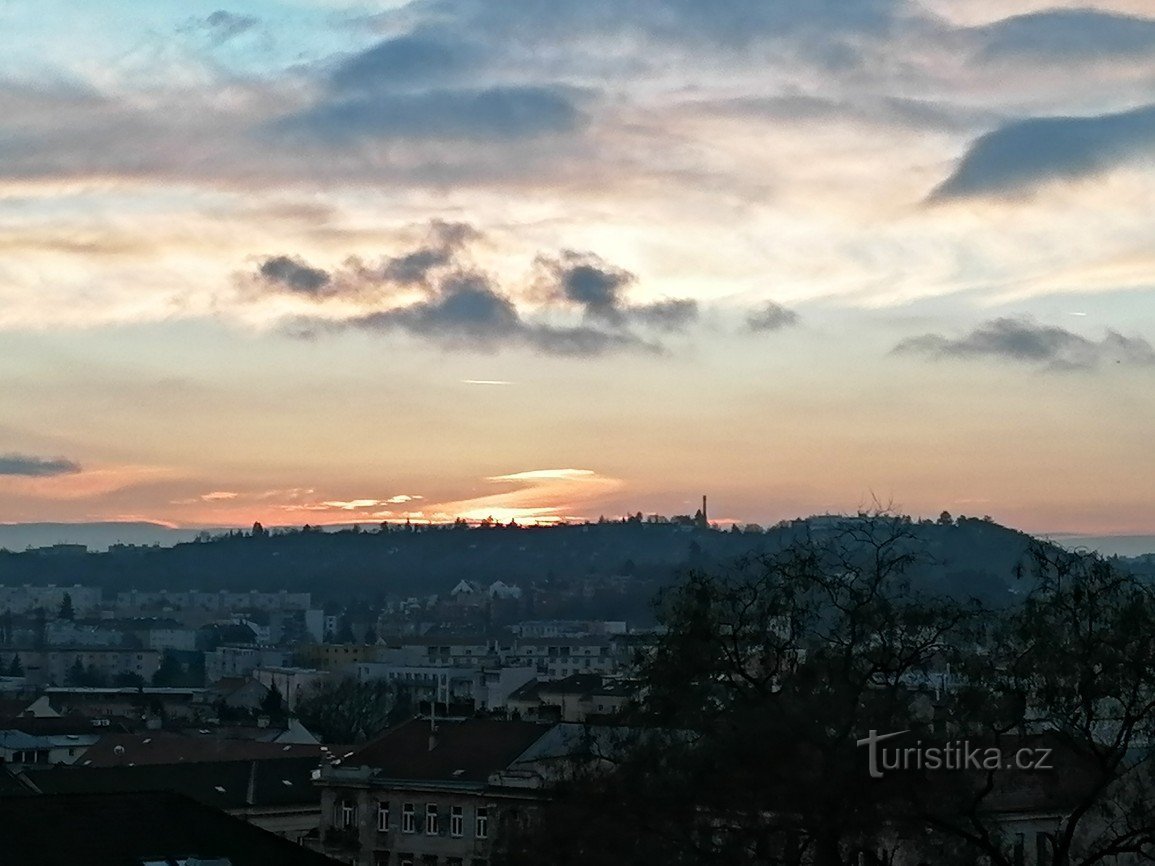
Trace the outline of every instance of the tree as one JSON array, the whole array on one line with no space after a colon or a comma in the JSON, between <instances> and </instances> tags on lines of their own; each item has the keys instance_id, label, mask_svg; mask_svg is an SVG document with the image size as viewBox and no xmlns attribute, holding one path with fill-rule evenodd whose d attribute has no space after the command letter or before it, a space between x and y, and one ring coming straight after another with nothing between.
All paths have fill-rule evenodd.
<instances>
[{"instance_id":1,"label":"tree","mask_svg":"<svg viewBox=\"0 0 1155 866\"><path fill-rule=\"evenodd\" d=\"M251 534L251 538L266 538L269 534L268 532L258 520L252 525Z\"/></svg>"},{"instance_id":2,"label":"tree","mask_svg":"<svg viewBox=\"0 0 1155 866\"><path fill-rule=\"evenodd\" d=\"M58 618L64 620L74 620L75 616L72 597L69 593L65 592L62 599L59 610Z\"/></svg>"},{"instance_id":3,"label":"tree","mask_svg":"<svg viewBox=\"0 0 1155 866\"><path fill-rule=\"evenodd\" d=\"M15 654L8 668L8 675L14 677L23 677L25 672L21 662L19 654Z\"/></svg>"},{"instance_id":4,"label":"tree","mask_svg":"<svg viewBox=\"0 0 1155 866\"><path fill-rule=\"evenodd\" d=\"M837 866L886 848L893 828L912 818L912 773L894 773L881 780L872 778L856 741L869 731L913 730L930 741L935 737L927 710L908 686L951 659L972 624L975 607L924 595L912 589L907 573L924 559L906 524L878 514L852 521L827 541L804 540L779 553L745 560L725 574L694 572L662 600L659 619L665 628L641 668L645 697L632 719L646 734L608 776L578 784L555 802L565 816L537 824L535 842L512 852L506 862L708 864L798 862Z\"/></svg>"},{"instance_id":5,"label":"tree","mask_svg":"<svg viewBox=\"0 0 1155 866\"><path fill-rule=\"evenodd\" d=\"M282 694L276 684L272 683L269 687L268 691L262 699L260 704L262 713L275 718L281 717L284 713L284 699Z\"/></svg>"},{"instance_id":6,"label":"tree","mask_svg":"<svg viewBox=\"0 0 1155 866\"><path fill-rule=\"evenodd\" d=\"M949 526L953 525L953 519L949 512L944 510L940 515L936 523L941 526Z\"/></svg>"},{"instance_id":7,"label":"tree","mask_svg":"<svg viewBox=\"0 0 1155 866\"><path fill-rule=\"evenodd\" d=\"M1155 596L1150 585L1102 558L1036 543L1031 547L1033 584L1024 603L1002 616L991 643L991 652L976 661L983 669L968 674L968 684L957 700L970 703L969 712L954 712L958 727L1044 739L1053 748L1054 784L1062 796L1063 813L1048 829L1049 857L1054 866L1088 866L1133 857L1145 863L1155 859L1155 757L1149 745L1155 737ZM993 777L982 778L963 814L936 817L935 826L974 861L982 858L994 866L1013 866L1014 856L984 805L1002 793Z\"/></svg>"},{"instance_id":8,"label":"tree","mask_svg":"<svg viewBox=\"0 0 1155 866\"><path fill-rule=\"evenodd\" d=\"M348 743L361 742L374 736L388 727L412 715L412 701L408 692L383 680L360 683L350 678L334 684L330 683L302 699L296 706L297 716L306 727L326 742Z\"/></svg>"},{"instance_id":9,"label":"tree","mask_svg":"<svg viewBox=\"0 0 1155 866\"><path fill-rule=\"evenodd\" d=\"M86 672L84 666L79 656L75 656L74 661L65 674L65 685L70 686L85 686Z\"/></svg>"},{"instance_id":10,"label":"tree","mask_svg":"<svg viewBox=\"0 0 1155 866\"><path fill-rule=\"evenodd\" d=\"M375 627L371 626L366 631L364 637L364 643L368 645L373 645L377 644L379 639Z\"/></svg>"},{"instance_id":11,"label":"tree","mask_svg":"<svg viewBox=\"0 0 1155 866\"><path fill-rule=\"evenodd\" d=\"M340 620L340 624L335 636L334 642L341 644L351 644L356 643L356 639L352 629L351 623L348 617L343 615Z\"/></svg>"}]
</instances>

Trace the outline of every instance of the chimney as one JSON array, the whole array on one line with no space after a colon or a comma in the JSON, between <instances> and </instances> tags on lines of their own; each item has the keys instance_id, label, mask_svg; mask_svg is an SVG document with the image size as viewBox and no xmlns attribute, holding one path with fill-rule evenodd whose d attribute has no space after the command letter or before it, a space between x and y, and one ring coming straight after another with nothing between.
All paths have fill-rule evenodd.
<instances>
[{"instance_id":1,"label":"chimney","mask_svg":"<svg viewBox=\"0 0 1155 866\"><path fill-rule=\"evenodd\" d=\"M255 794L257 766L256 761L252 761L250 765L250 771L246 793L246 805L255 805Z\"/></svg>"}]
</instances>

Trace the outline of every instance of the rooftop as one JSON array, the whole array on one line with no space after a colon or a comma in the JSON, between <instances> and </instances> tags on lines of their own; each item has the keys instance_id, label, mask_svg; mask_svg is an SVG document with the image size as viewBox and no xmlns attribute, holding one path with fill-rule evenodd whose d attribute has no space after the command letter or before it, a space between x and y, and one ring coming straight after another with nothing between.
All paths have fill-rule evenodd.
<instances>
[{"instance_id":1,"label":"rooftop","mask_svg":"<svg viewBox=\"0 0 1155 866\"><path fill-rule=\"evenodd\" d=\"M148 863L184 862L191 858L227 860L229 866L333 866L334 861L223 812L177 794L163 792L105 794L69 794L0 798L0 836L3 840L6 862L47 866L74 866L81 862L105 866L141 866Z\"/></svg>"},{"instance_id":2,"label":"rooftop","mask_svg":"<svg viewBox=\"0 0 1155 866\"><path fill-rule=\"evenodd\" d=\"M548 732L549 727L530 722L477 719L438 722L434 748L430 749L430 722L426 719L414 719L396 726L343 761L346 768L366 765L378 771L379 776L408 781L441 781L485 783L492 773L505 769L534 743Z\"/></svg>"}]
</instances>

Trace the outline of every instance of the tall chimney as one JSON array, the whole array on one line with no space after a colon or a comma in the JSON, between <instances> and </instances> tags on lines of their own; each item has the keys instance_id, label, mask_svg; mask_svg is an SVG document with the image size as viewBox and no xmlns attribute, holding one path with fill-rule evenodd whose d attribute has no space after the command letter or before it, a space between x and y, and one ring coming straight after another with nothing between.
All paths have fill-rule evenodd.
<instances>
[{"instance_id":1,"label":"tall chimney","mask_svg":"<svg viewBox=\"0 0 1155 866\"><path fill-rule=\"evenodd\" d=\"M702 501L702 514L703 524L708 523L707 502L707 496L703 494Z\"/></svg>"}]
</instances>

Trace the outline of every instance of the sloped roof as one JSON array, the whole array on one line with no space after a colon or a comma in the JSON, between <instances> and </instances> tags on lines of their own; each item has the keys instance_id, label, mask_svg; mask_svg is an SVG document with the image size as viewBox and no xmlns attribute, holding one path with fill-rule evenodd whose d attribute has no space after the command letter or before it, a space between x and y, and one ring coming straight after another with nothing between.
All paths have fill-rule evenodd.
<instances>
[{"instance_id":1,"label":"sloped roof","mask_svg":"<svg viewBox=\"0 0 1155 866\"><path fill-rule=\"evenodd\" d=\"M207 805L226 810L252 806L259 807L318 804L321 791L313 784L311 774L320 764L317 758L285 758L272 760L113 767L88 767L30 768L24 775L42 794L130 793L144 791L168 791L182 794Z\"/></svg>"},{"instance_id":2,"label":"sloped roof","mask_svg":"<svg viewBox=\"0 0 1155 866\"><path fill-rule=\"evenodd\" d=\"M382 777L412 781L443 781L484 783L492 773L505 769L521 754L549 731L549 727L530 722L477 719L437 722L436 747L429 749L430 725L427 719L413 719L390 730L343 761L345 767L370 766Z\"/></svg>"},{"instance_id":3,"label":"sloped roof","mask_svg":"<svg viewBox=\"0 0 1155 866\"><path fill-rule=\"evenodd\" d=\"M84 753L79 762L85 766L106 767L115 766L212 762L235 760L259 760L292 757L308 757L319 758L321 751L319 744L290 744L210 735L193 736L161 731L134 734L113 734L104 737Z\"/></svg>"},{"instance_id":4,"label":"sloped roof","mask_svg":"<svg viewBox=\"0 0 1155 866\"><path fill-rule=\"evenodd\" d=\"M10 768L0 766L0 797L17 796L30 796L35 793L31 788L24 784Z\"/></svg>"},{"instance_id":5,"label":"sloped roof","mask_svg":"<svg viewBox=\"0 0 1155 866\"><path fill-rule=\"evenodd\" d=\"M333 866L335 861L182 795L155 792L147 793L13 797L0 799L0 838L4 839L5 862L50 866L74 866L82 862L105 866L139 866L143 862L183 861L194 856L202 859L227 858L232 866Z\"/></svg>"}]
</instances>

